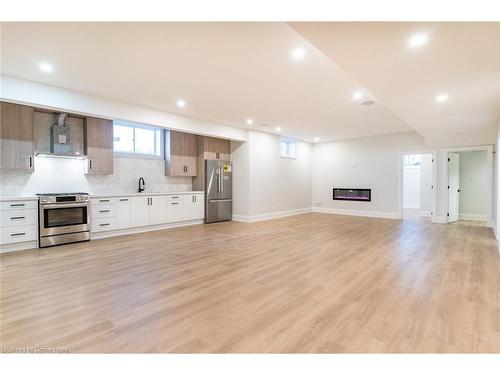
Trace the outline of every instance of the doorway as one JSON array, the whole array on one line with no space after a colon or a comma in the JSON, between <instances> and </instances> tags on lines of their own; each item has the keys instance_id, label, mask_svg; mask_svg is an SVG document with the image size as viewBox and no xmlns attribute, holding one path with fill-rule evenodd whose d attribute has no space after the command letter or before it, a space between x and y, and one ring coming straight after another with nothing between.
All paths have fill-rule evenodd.
<instances>
[{"instance_id":1,"label":"doorway","mask_svg":"<svg viewBox=\"0 0 500 375\"><path fill-rule=\"evenodd\" d=\"M488 155L487 150L467 150L463 151L448 151L448 223L457 223L469 225L486 225L488 221L488 197L489 193L488 182Z\"/></svg>"},{"instance_id":2,"label":"doorway","mask_svg":"<svg viewBox=\"0 0 500 375\"><path fill-rule=\"evenodd\" d=\"M404 153L402 163L403 190L402 203L402 218L408 220L430 221L431 216L433 215L435 198L434 197L434 157L433 153Z\"/></svg>"}]
</instances>

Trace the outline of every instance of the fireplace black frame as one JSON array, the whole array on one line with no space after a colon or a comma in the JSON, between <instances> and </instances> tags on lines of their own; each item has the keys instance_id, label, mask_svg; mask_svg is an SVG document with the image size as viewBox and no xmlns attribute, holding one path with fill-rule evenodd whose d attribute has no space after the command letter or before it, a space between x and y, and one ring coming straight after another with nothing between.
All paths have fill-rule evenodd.
<instances>
[{"instance_id":1,"label":"fireplace black frame","mask_svg":"<svg viewBox=\"0 0 500 375\"><path fill-rule=\"evenodd\" d=\"M332 196L333 200L351 201L362 202L371 202L371 189L367 189L365 188L361 189L357 188L333 188L333 191ZM339 197L338 193L342 193L340 192L359 192L365 195L365 196L360 198L350 197L352 198L346 197ZM337 191L337 195L336 197L336 193Z\"/></svg>"}]
</instances>

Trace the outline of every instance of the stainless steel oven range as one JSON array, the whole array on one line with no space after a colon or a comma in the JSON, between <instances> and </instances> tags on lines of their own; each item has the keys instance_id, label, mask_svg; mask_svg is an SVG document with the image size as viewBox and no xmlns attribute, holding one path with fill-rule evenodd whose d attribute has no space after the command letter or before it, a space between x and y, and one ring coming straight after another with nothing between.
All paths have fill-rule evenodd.
<instances>
[{"instance_id":1,"label":"stainless steel oven range","mask_svg":"<svg viewBox=\"0 0 500 375\"><path fill-rule=\"evenodd\" d=\"M90 240L90 202L88 193L46 193L42 194L37 194L39 197L39 247L45 247L75 242L86 241Z\"/></svg>"}]
</instances>

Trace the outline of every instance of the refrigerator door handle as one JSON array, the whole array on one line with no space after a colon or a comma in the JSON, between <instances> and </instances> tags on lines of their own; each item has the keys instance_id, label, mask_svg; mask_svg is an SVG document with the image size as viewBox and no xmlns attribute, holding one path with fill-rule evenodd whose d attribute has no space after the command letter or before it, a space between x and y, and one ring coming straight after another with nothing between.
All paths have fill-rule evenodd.
<instances>
[{"instance_id":1,"label":"refrigerator door handle","mask_svg":"<svg viewBox=\"0 0 500 375\"><path fill-rule=\"evenodd\" d=\"M222 166L221 168L221 193L223 196L224 192L224 171Z\"/></svg>"}]
</instances>

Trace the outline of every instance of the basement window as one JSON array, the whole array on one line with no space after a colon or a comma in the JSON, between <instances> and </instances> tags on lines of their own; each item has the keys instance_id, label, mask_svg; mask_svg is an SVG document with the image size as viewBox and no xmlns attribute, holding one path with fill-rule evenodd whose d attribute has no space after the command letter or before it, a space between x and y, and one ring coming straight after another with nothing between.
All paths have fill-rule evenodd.
<instances>
[{"instance_id":1,"label":"basement window","mask_svg":"<svg viewBox=\"0 0 500 375\"><path fill-rule=\"evenodd\" d=\"M296 141L294 140L289 139L285 138L280 138L280 157L285 158L290 158L295 159L296 157Z\"/></svg>"},{"instance_id":2,"label":"basement window","mask_svg":"<svg viewBox=\"0 0 500 375\"><path fill-rule=\"evenodd\" d=\"M160 128L146 125L121 122L116 122L115 120L113 127L113 147L115 153L124 154L130 156L135 155L139 156L154 157L160 158L162 154L162 129Z\"/></svg>"}]
</instances>

